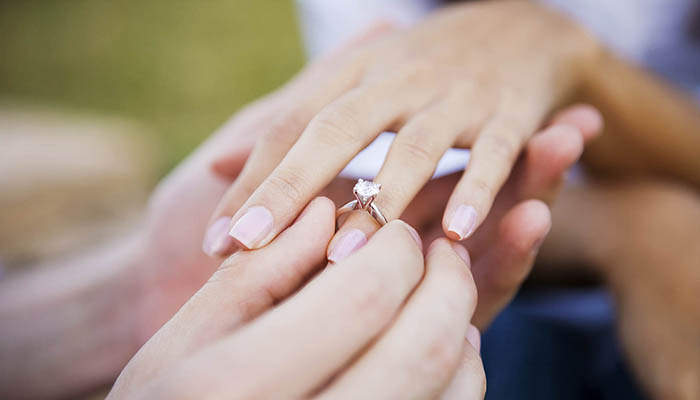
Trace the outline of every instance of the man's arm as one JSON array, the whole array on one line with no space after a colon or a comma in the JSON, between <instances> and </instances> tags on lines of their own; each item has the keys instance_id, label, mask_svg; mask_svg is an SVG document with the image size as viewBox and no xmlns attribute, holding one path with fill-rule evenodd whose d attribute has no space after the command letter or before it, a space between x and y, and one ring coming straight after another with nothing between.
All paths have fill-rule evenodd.
<instances>
[{"instance_id":1,"label":"man's arm","mask_svg":"<svg viewBox=\"0 0 700 400\"><path fill-rule=\"evenodd\" d=\"M0 392L7 398L62 398L78 394L111 382L139 347L134 334L135 322L135 309L138 305L138 292L135 282L130 281L130 271L135 268L136 240L126 240L57 264L38 268L16 277L10 277L0 283Z\"/></svg>"},{"instance_id":2,"label":"man's arm","mask_svg":"<svg viewBox=\"0 0 700 400\"><path fill-rule=\"evenodd\" d=\"M664 175L700 186L700 158L697 153L700 148L700 107L696 101L649 73L609 53L604 53L595 67L591 69L583 86L584 100L597 106L603 112L606 123L606 134L590 145L585 159L591 166L605 169L609 172L633 171L648 172Z\"/></svg>"}]
</instances>

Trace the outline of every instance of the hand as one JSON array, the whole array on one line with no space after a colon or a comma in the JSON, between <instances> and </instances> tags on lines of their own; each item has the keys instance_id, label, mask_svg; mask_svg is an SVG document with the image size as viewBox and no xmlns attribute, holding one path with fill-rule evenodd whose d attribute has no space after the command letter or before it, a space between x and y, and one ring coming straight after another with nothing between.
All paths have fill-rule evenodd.
<instances>
[{"instance_id":1,"label":"hand","mask_svg":"<svg viewBox=\"0 0 700 400\"><path fill-rule=\"evenodd\" d=\"M551 221L547 206L554 201L566 170L574 164L581 154L583 145L599 135L602 128L602 118L596 110L587 106L575 106L562 111L553 118L549 127L532 138L527 145L523 156L517 163L511 176L497 197L494 208L484 222L482 229L465 242L472 256L474 276L480 293L480 299L474 318L474 324L481 329L485 329L501 308L508 302L530 270L540 244L549 230ZM421 235L432 240L442 235L440 224L442 209L459 177L455 174L429 182L419 193L401 217L417 228ZM338 262L363 246L378 227L375 221L364 212L357 212L350 217L328 246L328 260ZM355 182L347 179L337 178L322 192L339 204L345 202ZM218 171L225 175L229 175L223 170ZM225 229L219 234L226 235Z\"/></svg>"},{"instance_id":2,"label":"hand","mask_svg":"<svg viewBox=\"0 0 700 400\"><path fill-rule=\"evenodd\" d=\"M135 339L139 347L167 321L206 280L220 263L203 254L201 243L210 215L230 184L230 179L239 173L258 137L255 133L261 131L268 125L271 118L280 113L284 106L292 101L290 90L281 89L255 102L241 110L168 175L158 186L151 197L142 234L138 240L142 245L131 272L131 281L136 283L140 306L137 311L141 314L136 323ZM224 178L211 169L227 171Z\"/></svg>"},{"instance_id":3,"label":"hand","mask_svg":"<svg viewBox=\"0 0 700 400\"><path fill-rule=\"evenodd\" d=\"M320 198L312 202L296 221L265 249L252 252L241 252L225 261L209 280L139 352L124 369L108 398L403 398L407 397L481 399L485 390L484 374L478 353L478 332L468 324L476 303L476 292L469 268L469 256L464 248L445 239L438 240L431 245L424 260L418 235L411 227L400 221L393 221L379 231L364 248L341 262L322 271L306 285L306 281L324 262L326 245L334 232L335 205L327 199Z\"/></svg>"},{"instance_id":4,"label":"hand","mask_svg":"<svg viewBox=\"0 0 700 400\"><path fill-rule=\"evenodd\" d=\"M429 179L441 155L450 146L472 147L472 160L451 196L442 219L442 229L452 239L461 240L470 236L487 216L496 195L506 180L521 149L549 113L577 87L584 73L597 56L597 46L578 26L532 2L500 1L446 8L409 30L388 34L368 44L343 53L335 62L324 61L323 68L314 63L302 74L302 78L314 77L312 85L298 95L294 103L261 138L240 176L221 202L212 220L233 215L231 231L239 246L250 249L263 247L291 222L310 199L335 178L347 162L383 130L398 130L398 135L376 180L384 186L375 202L390 219L397 218ZM236 249L232 242L228 248L217 249L220 256Z\"/></svg>"},{"instance_id":5,"label":"hand","mask_svg":"<svg viewBox=\"0 0 700 400\"><path fill-rule=\"evenodd\" d=\"M315 74L303 74L292 82L246 107L235 115L163 180L151 197L142 238L137 238L143 245L133 264L130 281L136 282L140 315L136 323L135 341L140 346L185 303L185 302L206 280L220 262L204 255L222 238L210 234L202 247L202 242L209 219L232 180L236 178L262 133L277 129L281 124L280 115L285 115L290 106L296 103L297 97L315 84ZM378 26L346 45L348 50L360 45L387 30L386 26ZM327 68L333 62L342 62L342 57L331 56L324 62L319 61L318 68Z\"/></svg>"}]
</instances>

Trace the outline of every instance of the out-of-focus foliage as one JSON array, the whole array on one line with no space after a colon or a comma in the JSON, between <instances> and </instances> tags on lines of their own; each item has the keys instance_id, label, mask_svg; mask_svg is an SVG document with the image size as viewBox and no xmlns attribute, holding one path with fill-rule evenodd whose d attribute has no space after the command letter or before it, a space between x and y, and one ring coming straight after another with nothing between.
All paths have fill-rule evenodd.
<instances>
[{"instance_id":1,"label":"out-of-focus foliage","mask_svg":"<svg viewBox=\"0 0 700 400\"><path fill-rule=\"evenodd\" d=\"M162 153L153 156L164 173L239 107L284 82L301 66L303 58L296 25L293 2L289 0L25 0L21 1L0 1L0 100L46 104L92 112L112 114L144 122L156 136L153 140Z\"/></svg>"}]
</instances>

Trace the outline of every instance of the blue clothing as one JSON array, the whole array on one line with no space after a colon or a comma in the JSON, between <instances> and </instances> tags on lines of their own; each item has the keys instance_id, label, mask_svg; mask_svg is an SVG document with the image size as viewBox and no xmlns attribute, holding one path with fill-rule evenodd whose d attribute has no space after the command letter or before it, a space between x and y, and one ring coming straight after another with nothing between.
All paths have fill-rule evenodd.
<instances>
[{"instance_id":1,"label":"blue clothing","mask_svg":"<svg viewBox=\"0 0 700 400\"><path fill-rule=\"evenodd\" d=\"M488 383L486 400L532 400L592 400L640 400L645 399L624 360L615 332L613 304L609 295L603 289L554 289L545 291L539 289L535 291L523 290L516 298L497 318L482 337L482 355Z\"/></svg>"}]
</instances>

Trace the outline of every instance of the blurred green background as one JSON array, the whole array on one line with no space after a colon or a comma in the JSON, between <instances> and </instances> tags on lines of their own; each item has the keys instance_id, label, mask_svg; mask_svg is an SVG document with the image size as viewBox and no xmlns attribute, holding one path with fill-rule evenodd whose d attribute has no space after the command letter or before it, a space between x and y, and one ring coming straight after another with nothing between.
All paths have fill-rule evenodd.
<instances>
[{"instance_id":1,"label":"blurred green background","mask_svg":"<svg viewBox=\"0 0 700 400\"><path fill-rule=\"evenodd\" d=\"M124 117L145 124L154 137L150 138L160 151L154 155L157 170L162 174L174 165L241 106L280 85L298 70L304 61L297 28L293 0L246 1L232 0L0 0L0 101L47 105L67 109Z\"/></svg>"}]
</instances>

